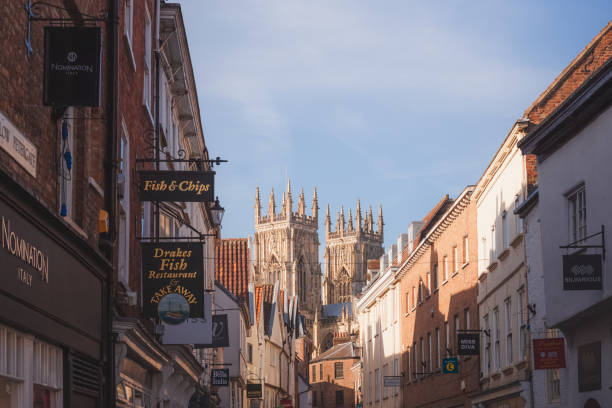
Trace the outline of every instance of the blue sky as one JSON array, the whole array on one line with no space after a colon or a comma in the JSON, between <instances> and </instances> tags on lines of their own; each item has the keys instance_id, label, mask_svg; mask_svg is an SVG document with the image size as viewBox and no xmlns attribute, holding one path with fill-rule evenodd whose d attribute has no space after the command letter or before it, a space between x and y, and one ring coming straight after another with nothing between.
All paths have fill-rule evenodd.
<instances>
[{"instance_id":1,"label":"blue sky","mask_svg":"<svg viewBox=\"0 0 612 408\"><path fill-rule=\"evenodd\" d=\"M265 210L271 187L277 194L277 204L290 176L295 199L302 186L309 206L314 186L319 190L320 233L323 229L324 208L330 203L333 222L341 204L353 208L360 197L362 208L383 206L385 222L385 248L394 243L411 221L421 219L446 193L456 197L466 185L475 184L515 120L607 23L612 16L612 2L606 1L291 1L217 1L181 0L209 154L230 160L217 168L216 191L226 211L222 232L223 238L252 236L255 187L260 186Z\"/></svg>"}]
</instances>

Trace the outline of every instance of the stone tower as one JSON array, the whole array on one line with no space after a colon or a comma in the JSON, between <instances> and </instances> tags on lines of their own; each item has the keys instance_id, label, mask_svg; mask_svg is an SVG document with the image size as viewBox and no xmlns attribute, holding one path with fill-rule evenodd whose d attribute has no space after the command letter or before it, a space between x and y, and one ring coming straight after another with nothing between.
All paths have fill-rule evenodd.
<instances>
[{"instance_id":1,"label":"stone tower","mask_svg":"<svg viewBox=\"0 0 612 408\"><path fill-rule=\"evenodd\" d=\"M286 291L291 295L298 296L300 312L305 316L307 329L312 333L312 327L316 311L321 307L321 268L318 258L319 243L318 236L318 204L316 187L313 193L311 215L307 215L303 189L298 196L297 211L293 212L293 200L290 181L288 179L286 191L283 193L280 211L276 211L274 191L272 190L269 197L267 214L262 217L259 188L256 189L255 206L255 232L253 244L254 279L257 284L274 284L278 279L280 288Z\"/></svg>"},{"instance_id":2,"label":"stone tower","mask_svg":"<svg viewBox=\"0 0 612 408\"><path fill-rule=\"evenodd\" d=\"M348 212L348 222L345 218L344 208L342 206L336 220L335 231L332 230L328 204L326 212L325 225L326 246L324 254L325 270L324 293L324 304L350 303L366 283L367 259L377 259L384 253L383 246L383 225L382 206L379 207L376 229L371 206L363 218L359 199L357 205L354 220L350 208Z\"/></svg>"}]
</instances>

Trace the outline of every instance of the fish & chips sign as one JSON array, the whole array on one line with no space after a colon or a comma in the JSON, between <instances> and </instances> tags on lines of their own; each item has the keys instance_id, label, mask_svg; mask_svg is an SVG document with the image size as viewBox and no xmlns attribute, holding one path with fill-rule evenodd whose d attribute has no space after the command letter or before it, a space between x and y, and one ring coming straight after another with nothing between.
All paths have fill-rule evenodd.
<instances>
[{"instance_id":1,"label":"fish & chips sign","mask_svg":"<svg viewBox=\"0 0 612 408\"><path fill-rule=\"evenodd\" d=\"M214 202L214 172L188 171L140 171L139 176L140 180L139 187L141 201L160 201L183 202Z\"/></svg>"},{"instance_id":2,"label":"fish & chips sign","mask_svg":"<svg viewBox=\"0 0 612 408\"><path fill-rule=\"evenodd\" d=\"M144 301L143 310L147 317L158 317L167 324L180 324L188 318L204 317L203 293L203 249L201 243L142 243L142 257Z\"/></svg>"}]
</instances>

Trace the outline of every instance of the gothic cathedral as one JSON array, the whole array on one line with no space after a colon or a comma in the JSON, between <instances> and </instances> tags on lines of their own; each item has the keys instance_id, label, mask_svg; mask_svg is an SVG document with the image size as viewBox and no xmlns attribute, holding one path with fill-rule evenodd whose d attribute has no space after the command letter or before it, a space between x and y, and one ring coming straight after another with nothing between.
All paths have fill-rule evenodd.
<instances>
[{"instance_id":1,"label":"gothic cathedral","mask_svg":"<svg viewBox=\"0 0 612 408\"><path fill-rule=\"evenodd\" d=\"M273 189L269 198L267 215L262 217L259 187L256 191L255 208L255 233L253 241L253 256L255 279L256 284L273 284L279 280L279 287L291 295L298 297L300 312L305 316L307 328L311 333L315 315L321 305L321 269L318 259L319 244L318 233L318 205L316 188L313 193L311 214L307 215L303 190L300 193L297 205L297 212L293 212L293 202L290 181L287 181L287 191L283 193L280 212L276 212L275 198Z\"/></svg>"},{"instance_id":2,"label":"gothic cathedral","mask_svg":"<svg viewBox=\"0 0 612 408\"><path fill-rule=\"evenodd\" d=\"M383 253L383 225L382 210L380 206L376 228L371 207L363 217L358 199L354 222L350 208L347 222L343 209L339 212L334 231L332 231L328 204L325 221L325 278L322 282L321 267L319 260L318 217L318 204L316 188L313 193L311 215L307 214L303 191L299 195L296 212L293 211L293 202L290 181L287 181L287 191L283 193L280 211L276 211L274 191L269 196L267 214L262 216L262 212L259 188L256 189L255 208L255 234L253 240L253 258L254 280L257 285L279 283L279 287L291 295L298 295L300 312L305 316L307 330L312 342L314 357L341 341L359 341L358 319L352 313L362 288L366 283L367 260L379 258Z\"/></svg>"}]
</instances>

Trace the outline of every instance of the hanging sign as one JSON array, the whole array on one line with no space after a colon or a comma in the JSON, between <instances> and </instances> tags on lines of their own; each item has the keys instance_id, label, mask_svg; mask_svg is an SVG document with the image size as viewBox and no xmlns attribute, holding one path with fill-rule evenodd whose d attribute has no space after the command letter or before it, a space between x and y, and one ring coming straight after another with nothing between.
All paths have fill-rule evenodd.
<instances>
[{"instance_id":1,"label":"hanging sign","mask_svg":"<svg viewBox=\"0 0 612 408\"><path fill-rule=\"evenodd\" d=\"M204 344L194 344L194 348L210 348L225 347L229 347L229 335L227 313L222 315L214 315L212 318L212 342Z\"/></svg>"},{"instance_id":2,"label":"hanging sign","mask_svg":"<svg viewBox=\"0 0 612 408\"><path fill-rule=\"evenodd\" d=\"M139 192L141 201L159 201L182 202L214 202L214 178L215 172L191 171L139 171Z\"/></svg>"},{"instance_id":3,"label":"hanging sign","mask_svg":"<svg viewBox=\"0 0 612 408\"><path fill-rule=\"evenodd\" d=\"M262 387L260 383L247 383L247 398L251 399L254 398L262 398Z\"/></svg>"},{"instance_id":4,"label":"hanging sign","mask_svg":"<svg viewBox=\"0 0 612 408\"><path fill-rule=\"evenodd\" d=\"M211 386L218 386L225 387L229 386L229 369L212 369L211 372Z\"/></svg>"},{"instance_id":5,"label":"hanging sign","mask_svg":"<svg viewBox=\"0 0 612 408\"><path fill-rule=\"evenodd\" d=\"M401 385L401 376L384 376L383 382L383 386L386 387L400 387Z\"/></svg>"},{"instance_id":6,"label":"hanging sign","mask_svg":"<svg viewBox=\"0 0 612 408\"><path fill-rule=\"evenodd\" d=\"M162 336L162 344L187 344L212 343L212 295L208 293L204 293L204 318L188 318L183 323L177 324L168 324L162 323L164 329Z\"/></svg>"},{"instance_id":7,"label":"hanging sign","mask_svg":"<svg viewBox=\"0 0 612 408\"><path fill-rule=\"evenodd\" d=\"M601 255L597 254L591 255L563 255L563 290L602 290L602 262Z\"/></svg>"},{"instance_id":8,"label":"hanging sign","mask_svg":"<svg viewBox=\"0 0 612 408\"><path fill-rule=\"evenodd\" d=\"M455 357L451 358L443 358L442 361L442 371L444 374L449 373L458 373L458 359Z\"/></svg>"},{"instance_id":9,"label":"hanging sign","mask_svg":"<svg viewBox=\"0 0 612 408\"><path fill-rule=\"evenodd\" d=\"M159 317L164 323L174 325L182 323L189 318L204 317L204 309L203 248L201 243L142 243L143 313L148 317Z\"/></svg>"},{"instance_id":10,"label":"hanging sign","mask_svg":"<svg viewBox=\"0 0 612 408\"><path fill-rule=\"evenodd\" d=\"M479 355L480 345L480 333L457 333L458 344L457 355Z\"/></svg>"},{"instance_id":11,"label":"hanging sign","mask_svg":"<svg viewBox=\"0 0 612 408\"><path fill-rule=\"evenodd\" d=\"M533 342L534 369L546 369L565 368L565 353L564 338L548 338L546 339L534 339Z\"/></svg>"},{"instance_id":12,"label":"hanging sign","mask_svg":"<svg viewBox=\"0 0 612 408\"><path fill-rule=\"evenodd\" d=\"M101 60L101 30L97 27L45 27L44 34L45 47L44 68L43 104L54 106L100 106Z\"/></svg>"}]
</instances>

